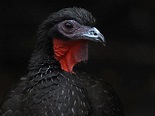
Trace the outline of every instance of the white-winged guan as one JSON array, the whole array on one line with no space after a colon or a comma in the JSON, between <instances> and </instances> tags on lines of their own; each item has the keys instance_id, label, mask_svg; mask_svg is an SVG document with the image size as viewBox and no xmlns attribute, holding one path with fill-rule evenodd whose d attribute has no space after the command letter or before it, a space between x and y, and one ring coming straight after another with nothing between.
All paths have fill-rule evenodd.
<instances>
[{"instance_id":1,"label":"white-winged guan","mask_svg":"<svg viewBox=\"0 0 155 116\"><path fill-rule=\"evenodd\" d=\"M3 104L1 107L0 115L5 116L122 116L124 115L119 98L117 96L111 86L102 81L102 79L99 79L94 76L83 73L78 73L73 71L73 66L79 62L84 61L88 59L88 42L90 41L99 42L105 45L105 41L103 35L94 27L95 20L91 13L82 8L72 7L74 8L65 8L59 11L54 13L47 18L40 26L38 30L38 38L35 49L30 60L27 77L21 78L21 81L15 89L11 90L9 97Z\"/></svg>"}]
</instances>

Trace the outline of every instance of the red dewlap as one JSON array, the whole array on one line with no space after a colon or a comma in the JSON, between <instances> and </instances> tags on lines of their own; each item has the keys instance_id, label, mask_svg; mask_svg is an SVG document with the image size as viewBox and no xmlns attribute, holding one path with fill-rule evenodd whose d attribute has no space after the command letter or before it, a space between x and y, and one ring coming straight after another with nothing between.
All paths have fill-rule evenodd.
<instances>
[{"instance_id":1,"label":"red dewlap","mask_svg":"<svg viewBox=\"0 0 155 116\"><path fill-rule=\"evenodd\" d=\"M62 69L68 72L74 73L73 70L74 65L77 64L77 63L88 59L88 42L85 40L72 40L64 41L60 39L54 38L53 41L54 57L60 62L61 66Z\"/></svg>"}]
</instances>

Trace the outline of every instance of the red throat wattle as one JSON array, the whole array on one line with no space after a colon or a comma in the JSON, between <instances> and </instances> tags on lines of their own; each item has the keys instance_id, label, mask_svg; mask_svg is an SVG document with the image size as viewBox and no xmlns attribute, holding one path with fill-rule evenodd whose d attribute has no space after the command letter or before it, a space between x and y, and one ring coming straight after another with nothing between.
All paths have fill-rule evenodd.
<instances>
[{"instance_id":1,"label":"red throat wattle","mask_svg":"<svg viewBox=\"0 0 155 116\"><path fill-rule=\"evenodd\" d=\"M57 59L60 62L61 66L62 69L68 72L74 73L73 70L74 65L81 61L87 60L88 58L88 42L85 40L72 40L64 41L60 39L54 38L53 41L54 56L56 60Z\"/></svg>"}]
</instances>

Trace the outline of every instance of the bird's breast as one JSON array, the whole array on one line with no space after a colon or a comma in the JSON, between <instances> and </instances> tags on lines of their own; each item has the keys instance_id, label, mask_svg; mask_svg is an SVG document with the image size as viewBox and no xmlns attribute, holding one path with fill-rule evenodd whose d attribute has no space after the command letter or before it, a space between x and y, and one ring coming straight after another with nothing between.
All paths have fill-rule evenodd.
<instances>
[{"instance_id":1,"label":"bird's breast","mask_svg":"<svg viewBox=\"0 0 155 116\"><path fill-rule=\"evenodd\" d=\"M55 115L63 115L65 116L78 114L81 115L88 115L90 109L89 102L86 90L84 88L82 81L77 77L73 74L71 74L63 71L56 75L55 75L50 72L46 74L38 75L34 79L30 81L31 85L31 87L27 89L27 93L25 97L25 110L29 110L29 112L37 113L38 115L41 114L46 111L47 112L50 114ZM32 87L32 83L34 84Z\"/></svg>"}]
</instances>

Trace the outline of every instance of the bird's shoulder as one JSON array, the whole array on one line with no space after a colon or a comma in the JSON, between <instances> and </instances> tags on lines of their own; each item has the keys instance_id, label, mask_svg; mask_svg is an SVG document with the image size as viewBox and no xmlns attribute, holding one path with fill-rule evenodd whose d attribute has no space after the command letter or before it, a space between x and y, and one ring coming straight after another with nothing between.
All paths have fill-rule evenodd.
<instances>
[{"instance_id":1,"label":"bird's shoulder","mask_svg":"<svg viewBox=\"0 0 155 116\"><path fill-rule=\"evenodd\" d=\"M94 115L98 115L98 116L102 115L106 115L111 116L112 114L118 116L124 116L121 102L117 94L113 88L110 84L106 82L102 76L96 76L92 74L83 73L79 73L79 71L77 74L82 80L87 89L88 95L91 103L94 110Z\"/></svg>"}]
</instances>

